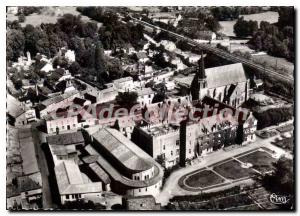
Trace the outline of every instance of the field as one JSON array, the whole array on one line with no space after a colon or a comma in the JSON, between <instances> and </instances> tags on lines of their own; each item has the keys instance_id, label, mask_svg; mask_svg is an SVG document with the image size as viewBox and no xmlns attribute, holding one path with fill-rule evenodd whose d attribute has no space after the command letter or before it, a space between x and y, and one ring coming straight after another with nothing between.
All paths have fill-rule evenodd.
<instances>
[{"instance_id":1,"label":"field","mask_svg":"<svg viewBox=\"0 0 300 216\"><path fill-rule=\"evenodd\" d=\"M209 170L205 170L194 174L189 178L185 181L186 185L190 187L206 187L212 184L218 184L224 182L224 180L216 174L213 172Z\"/></svg>"},{"instance_id":2,"label":"field","mask_svg":"<svg viewBox=\"0 0 300 216\"><path fill-rule=\"evenodd\" d=\"M66 7L68 6L62 7L56 7L52 6L54 7L47 7L43 8L40 14L34 13L28 16L26 16L25 22L21 23L21 26L24 27L28 24L30 24L34 26L38 26L42 23L56 23L58 18L59 18L65 14L81 15L81 20L86 21L90 21L90 18L87 17L82 15L77 11L76 12L76 7ZM18 20L18 17L12 14L7 14L7 20L11 21Z\"/></svg>"},{"instance_id":3,"label":"field","mask_svg":"<svg viewBox=\"0 0 300 216\"><path fill-rule=\"evenodd\" d=\"M179 186L186 190L193 191L207 190L216 187L227 185L249 179L256 173L264 173L272 170L272 163L276 161L276 159L272 157L273 153L272 151L266 148L259 148L235 156L196 171L192 172L181 177L178 182Z\"/></svg>"},{"instance_id":4,"label":"field","mask_svg":"<svg viewBox=\"0 0 300 216\"><path fill-rule=\"evenodd\" d=\"M276 63L277 65L277 70L279 73L286 74L287 71L288 73L288 75L292 77L293 75L294 68L294 64L293 63L286 60L287 59L271 56L267 54L263 55L256 55L252 56L252 58L255 62L263 64L266 64L266 67L269 67L276 68Z\"/></svg>"},{"instance_id":5,"label":"field","mask_svg":"<svg viewBox=\"0 0 300 216\"><path fill-rule=\"evenodd\" d=\"M240 15L243 16L245 20L253 20L258 22L258 26L259 25L261 21L266 21L271 23L275 23L279 20L278 19L279 16L277 12L267 11L269 12L260 13L256 14L244 15ZM220 32L228 36L235 36L233 29L233 27L236 22L236 20L232 20L234 21L220 21L220 26L221 24L222 29Z\"/></svg>"}]
</instances>

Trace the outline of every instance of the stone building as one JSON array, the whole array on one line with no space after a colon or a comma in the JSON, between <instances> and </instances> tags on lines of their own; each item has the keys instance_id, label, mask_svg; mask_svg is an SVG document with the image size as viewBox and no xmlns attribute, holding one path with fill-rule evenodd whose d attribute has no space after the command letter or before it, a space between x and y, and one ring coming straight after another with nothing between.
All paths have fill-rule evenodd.
<instances>
[{"instance_id":1,"label":"stone building","mask_svg":"<svg viewBox=\"0 0 300 216\"><path fill-rule=\"evenodd\" d=\"M150 156L115 129L106 128L100 129L95 127L93 128L86 129L86 135L89 139L91 144L88 145L84 148L88 155L96 155L98 156L94 162L93 168L94 170L98 166L107 173L111 180L110 186L112 191L119 194L132 196L149 195L155 196L159 193L162 183L163 171L160 165Z\"/></svg>"}]
</instances>

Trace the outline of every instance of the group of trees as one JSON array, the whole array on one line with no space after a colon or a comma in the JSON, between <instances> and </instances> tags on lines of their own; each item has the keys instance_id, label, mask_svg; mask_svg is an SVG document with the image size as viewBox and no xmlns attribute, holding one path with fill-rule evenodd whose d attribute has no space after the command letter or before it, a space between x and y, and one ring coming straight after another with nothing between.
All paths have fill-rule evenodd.
<instances>
[{"instance_id":1,"label":"group of trees","mask_svg":"<svg viewBox=\"0 0 300 216\"><path fill-rule=\"evenodd\" d=\"M294 42L294 13L293 9L285 8L287 7L283 7L279 9L279 19L277 24L271 24L267 22L262 21L260 25L260 29L254 33L253 38L249 42L250 46L259 51L261 50L266 51L270 54L276 56L285 58L293 62L295 57Z\"/></svg>"},{"instance_id":2,"label":"group of trees","mask_svg":"<svg viewBox=\"0 0 300 216\"><path fill-rule=\"evenodd\" d=\"M269 109L265 111L261 112L254 112L253 114L258 121L257 125L257 129L262 129L266 127L270 126L289 120L293 117L293 107L284 107L280 108L275 108Z\"/></svg>"},{"instance_id":3,"label":"group of trees","mask_svg":"<svg viewBox=\"0 0 300 216\"><path fill-rule=\"evenodd\" d=\"M116 13L109 10L106 10L101 7L79 7L76 9L84 15L89 17L92 19L102 23L104 25L99 30L99 37L102 42L105 49L111 49L113 50L119 47L123 46L127 43L131 43L134 47L138 46L139 42L143 37L143 31L144 27L140 24L134 25L128 22L126 24L119 21Z\"/></svg>"},{"instance_id":4,"label":"group of trees","mask_svg":"<svg viewBox=\"0 0 300 216\"><path fill-rule=\"evenodd\" d=\"M239 37L245 37L250 36L255 33L258 29L258 25L257 21L248 20L250 21L248 21L244 20L244 17L239 17L235 25L234 26L234 33Z\"/></svg>"},{"instance_id":5,"label":"group of trees","mask_svg":"<svg viewBox=\"0 0 300 216\"><path fill-rule=\"evenodd\" d=\"M254 6L239 6L233 7L223 6L221 7L213 7L211 10L211 12L216 19L220 21L226 21L231 20L238 19L240 15L253 14L263 12L263 8L262 7Z\"/></svg>"},{"instance_id":6,"label":"group of trees","mask_svg":"<svg viewBox=\"0 0 300 216\"><path fill-rule=\"evenodd\" d=\"M139 25L127 24L120 23L117 17L114 13L104 12L101 7L85 7L84 13L96 20L102 22L104 26L100 30L94 21L86 22L81 20L81 16L77 16L70 14L66 14L59 18L55 24L42 24L38 26L27 25L22 28L18 21L7 22L7 44L6 49L8 62L16 61L18 57L23 55L28 51L34 57L38 52L52 58L57 55L60 48L65 46L75 51L76 61L66 68L66 61L62 58L56 59L54 66L58 65L70 70L71 74L79 74L85 79L92 81L94 76L97 76L97 81L100 85L114 77L118 77L121 71L120 62L111 62L103 56L103 48L108 49L112 49L123 46L126 43L137 44L143 37L143 26ZM99 13L102 15L98 17Z\"/></svg>"},{"instance_id":7,"label":"group of trees","mask_svg":"<svg viewBox=\"0 0 300 216\"><path fill-rule=\"evenodd\" d=\"M259 176L258 179L266 189L267 189L272 193L285 196L288 200L288 202L286 203L282 203L280 206L281 209L290 209L293 207L294 203L294 180L293 161L284 157L281 157L278 161L273 164L275 170L271 173L267 174L263 176Z\"/></svg>"}]
</instances>

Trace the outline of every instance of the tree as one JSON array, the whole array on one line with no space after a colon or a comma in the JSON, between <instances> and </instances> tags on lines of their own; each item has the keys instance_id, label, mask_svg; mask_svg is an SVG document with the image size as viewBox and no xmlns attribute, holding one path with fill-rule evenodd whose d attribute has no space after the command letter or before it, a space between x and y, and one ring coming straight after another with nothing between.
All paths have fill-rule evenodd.
<instances>
[{"instance_id":1,"label":"tree","mask_svg":"<svg viewBox=\"0 0 300 216\"><path fill-rule=\"evenodd\" d=\"M116 97L116 101L119 105L124 106L131 106L137 103L138 94L135 92L119 92L117 96Z\"/></svg>"},{"instance_id":2,"label":"tree","mask_svg":"<svg viewBox=\"0 0 300 216\"><path fill-rule=\"evenodd\" d=\"M280 205L280 208L289 209L294 206L294 180L293 161L284 157L281 157L278 161L273 164L274 168L274 170L271 174L267 174L263 176L257 176L257 178L263 185L266 189L273 193L281 195L288 196L289 202L283 205Z\"/></svg>"},{"instance_id":3,"label":"tree","mask_svg":"<svg viewBox=\"0 0 300 216\"><path fill-rule=\"evenodd\" d=\"M206 24L205 23L206 28L207 28L212 31L214 32L218 32L221 28L220 24L219 23L214 17L211 16L209 17L205 20Z\"/></svg>"},{"instance_id":4,"label":"tree","mask_svg":"<svg viewBox=\"0 0 300 216\"><path fill-rule=\"evenodd\" d=\"M95 52L95 68L97 75L97 80L100 84L102 82L101 79L101 78L106 72L104 56L104 53L102 45L99 41L96 45Z\"/></svg>"},{"instance_id":5,"label":"tree","mask_svg":"<svg viewBox=\"0 0 300 216\"><path fill-rule=\"evenodd\" d=\"M25 38L23 32L20 30L12 29L7 31L7 41L6 45L7 57L6 55L7 60L9 60L16 61L18 57L24 53Z\"/></svg>"},{"instance_id":6,"label":"tree","mask_svg":"<svg viewBox=\"0 0 300 216\"><path fill-rule=\"evenodd\" d=\"M25 22L25 18L26 19L24 15L25 14L20 14L18 17L18 21L21 23Z\"/></svg>"},{"instance_id":7,"label":"tree","mask_svg":"<svg viewBox=\"0 0 300 216\"><path fill-rule=\"evenodd\" d=\"M237 21L234 26L234 33L239 37L245 37L253 35L258 29L258 25L257 21L251 21L253 20L247 21L245 21L243 17L240 17Z\"/></svg>"}]
</instances>

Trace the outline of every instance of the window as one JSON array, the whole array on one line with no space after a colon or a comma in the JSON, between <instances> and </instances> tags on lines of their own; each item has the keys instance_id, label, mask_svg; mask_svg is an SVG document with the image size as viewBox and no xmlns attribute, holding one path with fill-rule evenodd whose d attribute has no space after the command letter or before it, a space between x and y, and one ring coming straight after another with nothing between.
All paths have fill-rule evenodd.
<instances>
[{"instance_id":1,"label":"window","mask_svg":"<svg viewBox=\"0 0 300 216\"><path fill-rule=\"evenodd\" d=\"M64 129L64 126L62 126L62 129Z\"/></svg>"},{"instance_id":2,"label":"window","mask_svg":"<svg viewBox=\"0 0 300 216\"><path fill-rule=\"evenodd\" d=\"M165 145L163 145L163 150L165 150Z\"/></svg>"},{"instance_id":3,"label":"window","mask_svg":"<svg viewBox=\"0 0 300 216\"><path fill-rule=\"evenodd\" d=\"M146 193L147 191L147 186L145 189Z\"/></svg>"},{"instance_id":4,"label":"window","mask_svg":"<svg viewBox=\"0 0 300 216\"><path fill-rule=\"evenodd\" d=\"M180 142L179 140L176 140L176 144L177 146L181 143Z\"/></svg>"},{"instance_id":5,"label":"window","mask_svg":"<svg viewBox=\"0 0 300 216\"><path fill-rule=\"evenodd\" d=\"M141 192L141 189L139 189L139 192Z\"/></svg>"},{"instance_id":6,"label":"window","mask_svg":"<svg viewBox=\"0 0 300 216\"><path fill-rule=\"evenodd\" d=\"M191 149L189 149L189 154L191 154Z\"/></svg>"},{"instance_id":7,"label":"window","mask_svg":"<svg viewBox=\"0 0 300 216\"><path fill-rule=\"evenodd\" d=\"M171 151L171 156L173 156L173 151Z\"/></svg>"},{"instance_id":8,"label":"window","mask_svg":"<svg viewBox=\"0 0 300 216\"><path fill-rule=\"evenodd\" d=\"M77 125L73 124L73 128L74 127Z\"/></svg>"},{"instance_id":9,"label":"window","mask_svg":"<svg viewBox=\"0 0 300 216\"><path fill-rule=\"evenodd\" d=\"M69 199L69 195L66 195L66 199Z\"/></svg>"}]
</instances>

